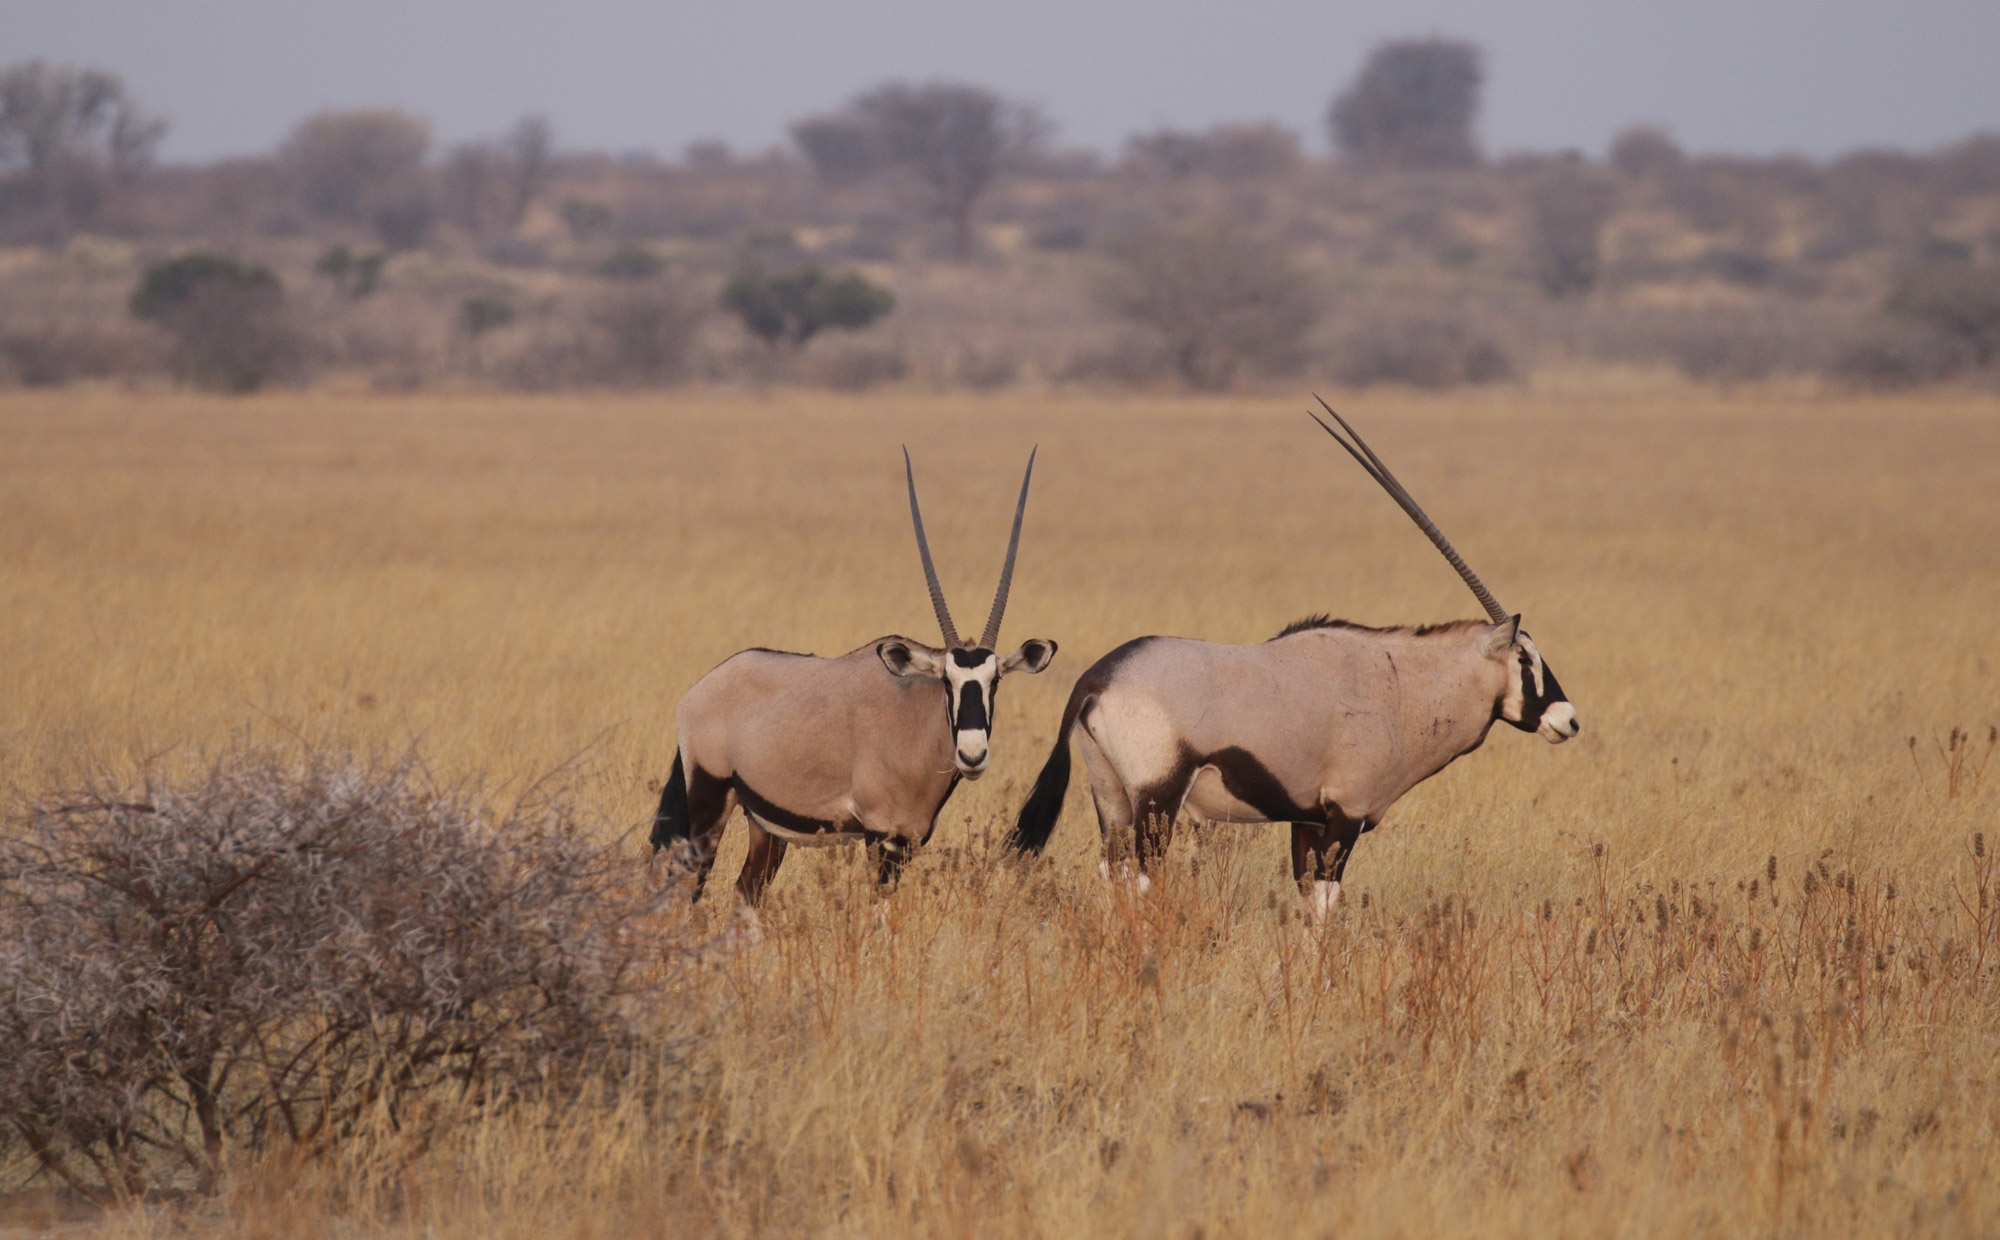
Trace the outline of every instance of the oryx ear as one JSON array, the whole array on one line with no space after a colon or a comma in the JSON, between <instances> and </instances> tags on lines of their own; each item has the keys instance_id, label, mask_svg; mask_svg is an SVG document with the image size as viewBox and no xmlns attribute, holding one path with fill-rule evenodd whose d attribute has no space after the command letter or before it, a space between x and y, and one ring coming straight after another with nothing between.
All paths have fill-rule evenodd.
<instances>
[{"instance_id":1,"label":"oryx ear","mask_svg":"<svg viewBox=\"0 0 2000 1240\"><path fill-rule=\"evenodd\" d=\"M1484 640L1483 651L1487 657L1497 660L1504 660L1515 647L1521 618L1520 614L1515 614L1505 622L1494 626Z\"/></svg>"},{"instance_id":2,"label":"oryx ear","mask_svg":"<svg viewBox=\"0 0 2000 1240\"><path fill-rule=\"evenodd\" d=\"M877 646L878 656L891 674L900 677L942 677L943 661L933 652L898 641L887 641Z\"/></svg>"},{"instance_id":3,"label":"oryx ear","mask_svg":"<svg viewBox=\"0 0 2000 1240\"><path fill-rule=\"evenodd\" d=\"M1040 673L1050 665L1058 647L1054 641L1043 639L1031 639L1006 656L1001 663L1002 675L1022 669L1030 673Z\"/></svg>"}]
</instances>

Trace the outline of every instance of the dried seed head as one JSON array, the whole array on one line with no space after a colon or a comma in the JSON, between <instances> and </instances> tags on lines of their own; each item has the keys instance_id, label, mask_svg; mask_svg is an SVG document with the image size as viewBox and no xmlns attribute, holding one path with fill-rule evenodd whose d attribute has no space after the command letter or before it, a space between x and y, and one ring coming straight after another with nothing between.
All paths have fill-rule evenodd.
<instances>
[{"instance_id":1,"label":"dried seed head","mask_svg":"<svg viewBox=\"0 0 2000 1240\"><path fill-rule=\"evenodd\" d=\"M1766 879L1771 882L1775 882L1778 875L1778 860L1773 854L1768 856L1765 872Z\"/></svg>"},{"instance_id":2,"label":"dried seed head","mask_svg":"<svg viewBox=\"0 0 2000 1240\"><path fill-rule=\"evenodd\" d=\"M1665 894L1656 895L1655 912L1660 925L1664 930L1669 918L1669 908Z\"/></svg>"},{"instance_id":3,"label":"dried seed head","mask_svg":"<svg viewBox=\"0 0 2000 1240\"><path fill-rule=\"evenodd\" d=\"M1885 897L1888 901L1895 901L1897 897L1897 890L1896 885L1892 880L1886 884Z\"/></svg>"},{"instance_id":4,"label":"dried seed head","mask_svg":"<svg viewBox=\"0 0 2000 1240\"><path fill-rule=\"evenodd\" d=\"M1758 898L1760 891L1760 880L1751 879L1748 889L1748 895L1749 899L1754 900Z\"/></svg>"},{"instance_id":5,"label":"dried seed head","mask_svg":"<svg viewBox=\"0 0 2000 1240\"><path fill-rule=\"evenodd\" d=\"M1544 923L1553 921L1553 905L1551 899L1545 899L1542 904L1541 909L1541 919Z\"/></svg>"},{"instance_id":6,"label":"dried seed head","mask_svg":"<svg viewBox=\"0 0 2000 1240\"><path fill-rule=\"evenodd\" d=\"M1985 854L1985 844L1983 832L1975 832L1973 838L1973 855L1977 858L1983 858Z\"/></svg>"},{"instance_id":7,"label":"dried seed head","mask_svg":"<svg viewBox=\"0 0 2000 1240\"><path fill-rule=\"evenodd\" d=\"M1588 932L1584 949L1586 956L1594 955L1598 941L1598 929L1594 925Z\"/></svg>"}]
</instances>

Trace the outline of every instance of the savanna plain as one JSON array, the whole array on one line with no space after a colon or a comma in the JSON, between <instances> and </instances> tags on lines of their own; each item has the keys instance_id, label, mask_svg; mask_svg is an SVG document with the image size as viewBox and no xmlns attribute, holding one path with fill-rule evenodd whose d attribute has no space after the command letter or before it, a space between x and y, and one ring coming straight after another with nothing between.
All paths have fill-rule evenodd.
<instances>
[{"instance_id":1,"label":"savanna plain","mask_svg":"<svg viewBox=\"0 0 2000 1240\"><path fill-rule=\"evenodd\" d=\"M999 695L993 771L959 790L895 895L879 898L859 850L793 850L752 931L729 890L744 847L734 823L707 900L664 904L647 924L667 986L651 1086L624 1090L619 1077L473 1112L413 1145L386 1126L300 1156L275 1143L230 1145L216 1192L83 1210L17 1157L1 1230L262 1236L830 1235L1253 1236L1991 1235L2000 1229L2000 770L1988 771L2000 701L2000 399L1965 390L1876 398L1774 384L1727 391L1604 371L1470 393L1333 395L1534 637L1581 713L1582 736L1558 748L1506 728L1413 793L1358 847L1340 907L1322 927L1302 922L1281 827L1184 827L1144 895L1099 880L1096 820L1079 777L1046 858L1010 862L1000 842L1044 757L1073 677L1113 645L1149 632L1253 643L1316 611L1379 625L1477 615L1461 584L1390 501L1305 419L1306 398L760 393L565 396L269 394L240 400L107 389L0 395L0 783L17 806L88 773L195 770L236 747L406 753L501 800L553 778L647 888L646 824L671 761L674 700L710 666L751 644L838 654L888 632L936 640L904 502L899 444L909 445L944 586L962 616L984 615L1027 450L1041 447L1004 637L1061 643L1048 674L1009 678Z\"/></svg>"}]
</instances>

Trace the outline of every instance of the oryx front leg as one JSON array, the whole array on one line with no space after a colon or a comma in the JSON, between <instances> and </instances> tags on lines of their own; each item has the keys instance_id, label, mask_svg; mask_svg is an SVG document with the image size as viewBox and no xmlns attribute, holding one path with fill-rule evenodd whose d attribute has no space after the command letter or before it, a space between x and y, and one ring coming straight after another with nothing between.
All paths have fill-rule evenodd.
<instances>
[{"instance_id":1,"label":"oryx front leg","mask_svg":"<svg viewBox=\"0 0 2000 1240\"><path fill-rule=\"evenodd\" d=\"M1345 865L1361 831L1361 824L1351 822L1337 814L1331 823L1294 822L1291 827L1292 872L1305 906L1304 912L1312 925L1322 925L1338 903Z\"/></svg>"},{"instance_id":2,"label":"oryx front leg","mask_svg":"<svg viewBox=\"0 0 2000 1240\"><path fill-rule=\"evenodd\" d=\"M782 863L788 846L785 841L769 833L753 820L749 824L749 850L737 883L737 889L745 905L753 909L759 903Z\"/></svg>"}]
</instances>

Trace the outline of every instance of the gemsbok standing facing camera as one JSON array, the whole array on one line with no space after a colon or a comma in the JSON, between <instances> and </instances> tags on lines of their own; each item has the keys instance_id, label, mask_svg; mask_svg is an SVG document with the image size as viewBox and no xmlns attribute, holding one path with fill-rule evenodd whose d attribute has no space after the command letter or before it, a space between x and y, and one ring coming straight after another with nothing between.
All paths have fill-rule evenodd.
<instances>
[{"instance_id":1,"label":"gemsbok standing facing camera","mask_svg":"<svg viewBox=\"0 0 2000 1240\"><path fill-rule=\"evenodd\" d=\"M905 453L911 513L924 573L945 644L941 648L887 635L835 659L756 648L735 654L702 677L677 705L677 754L652 827L651 844L693 873L697 900L711 871L731 808L741 806L750 824L750 848L736 888L747 905L757 905L792 843L819 845L863 839L878 856L878 882L891 887L914 850L929 839L938 814L961 778L978 779L988 767L995 692L1001 676L1017 670L1040 673L1057 652L1054 641L1031 639L1003 658L995 650L1015 562L1035 455L1031 452L992 609L978 642L961 640L952 621L928 548L908 457Z\"/></svg>"},{"instance_id":2,"label":"gemsbok standing facing camera","mask_svg":"<svg viewBox=\"0 0 2000 1240\"><path fill-rule=\"evenodd\" d=\"M1579 733L1578 717L1516 616L1510 616L1351 425L1320 401L1349 437L1312 415L1401 506L1462 576L1491 619L1409 627L1375 628L1320 616L1297 621L1260 646L1238 646L1159 636L1127 641L1082 673L1068 700L1053 750L1018 818L1011 841L1016 850L1040 852L1058 821L1070 775L1069 740L1074 732L1084 754L1109 864L1125 870L1136 857L1142 887L1147 865L1166 851L1175 816L1184 810L1215 822L1292 824L1292 872L1316 919L1331 911L1354 844L1410 789L1482 743L1496 719L1559 744Z\"/></svg>"}]
</instances>

